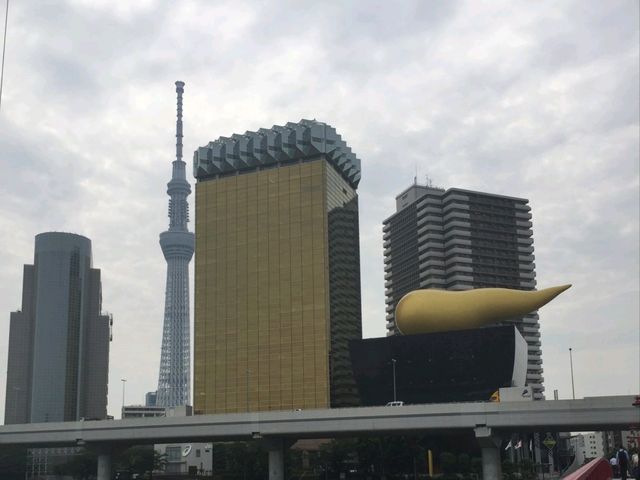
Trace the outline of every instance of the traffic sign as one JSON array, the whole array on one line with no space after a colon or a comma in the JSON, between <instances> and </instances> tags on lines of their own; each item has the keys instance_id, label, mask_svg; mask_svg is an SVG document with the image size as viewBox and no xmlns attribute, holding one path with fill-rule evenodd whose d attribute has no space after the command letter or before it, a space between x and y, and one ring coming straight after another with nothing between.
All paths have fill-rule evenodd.
<instances>
[{"instance_id":1,"label":"traffic sign","mask_svg":"<svg viewBox=\"0 0 640 480\"><path fill-rule=\"evenodd\" d=\"M557 442L556 441L551 435L549 432L546 437L543 441L542 443L548 448L546 449L552 450L555 446Z\"/></svg>"}]
</instances>

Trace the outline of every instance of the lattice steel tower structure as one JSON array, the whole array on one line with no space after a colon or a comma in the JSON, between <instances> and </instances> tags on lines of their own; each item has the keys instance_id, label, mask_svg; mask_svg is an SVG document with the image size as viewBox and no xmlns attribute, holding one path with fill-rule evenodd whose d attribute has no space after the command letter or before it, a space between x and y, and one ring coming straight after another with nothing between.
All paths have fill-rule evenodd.
<instances>
[{"instance_id":1,"label":"lattice steel tower structure","mask_svg":"<svg viewBox=\"0 0 640 480\"><path fill-rule=\"evenodd\" d=\"M160 244L167 263L167 271L163 335L157 397L157 405L167 407L190 404L190 324L189 301L189 263L194 253L194 234L188 231L187 224L189 220L187 197L192 191L186 179L185 164L182 159L182 95L184 91L184 82L176 81L177 101L176 146L176 160L172 162L173 168L171 181L167 184L167 192L170 197L168 212L170 223L168 230L160 234Z\"/></svg>"}]
</instances>

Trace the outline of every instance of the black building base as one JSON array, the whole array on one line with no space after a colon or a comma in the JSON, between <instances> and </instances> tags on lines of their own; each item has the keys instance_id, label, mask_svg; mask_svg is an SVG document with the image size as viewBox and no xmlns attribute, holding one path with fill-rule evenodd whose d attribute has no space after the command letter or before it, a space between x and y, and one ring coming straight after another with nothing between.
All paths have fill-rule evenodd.
<instances>
[{"instance_id":1,"label":"black building base","mask_svg":"<svg viewBox=\"0 0 640 480\"><path fill-rule=\"evenodd\" d=\"M526 342L514 326L497 326L470 330L416 335L399 335L388 337L350 341L349 346L353 370L362 406L381 406L394 400L394 359L395 369L396 399L406 404L487 401L498 388L523 385L527 359Z\"/></svg>"}]
</instances>

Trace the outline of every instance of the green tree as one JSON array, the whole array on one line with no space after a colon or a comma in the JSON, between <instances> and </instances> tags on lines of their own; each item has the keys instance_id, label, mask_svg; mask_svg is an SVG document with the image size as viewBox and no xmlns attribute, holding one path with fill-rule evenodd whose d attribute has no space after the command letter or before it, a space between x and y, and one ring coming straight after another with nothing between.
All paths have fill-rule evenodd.
<instances>
[{"instance_id":1,"label":"green tree","mask_svg":"<svg viewBox=\"0 0 640 480\"><path fill-rule=\"evenodd\" d=\"M162 453L162 454L158 451L154 449L153 458L153 470L164 470L168 462L167 461L167 457L166 453Z\"/></svg>"},{"instance_id":2,"label":"green tree","mask_svg":"<svg viewBox=\"0 0 640 480\"><path fill-rule=\"evenodd\" d=\"M263 480L268 472L268 454L259 442L235 442L231 443L217 443L213 444L214 472L220 479L247 480Z\"/></svg>"},{"instance_id":3,"label":"green tree","mask_svg":"<svg viewBox=\"0 0 640 480\"><path fill-rule=\"evenodd\" d=\"M27 458L27 450L25 447L7 446L0 446L0 471L3 474L2 478L8 480L20 480L25 479Z\"/></svg>"},{"instance_id":4,"label":"green tree","mask_svg":"<svg viewBox=\"0 0 640 480\"><path fill-rule=\"evenodd\" d=\"M481 476L482 472L482 459L479 457L473 457L471 460L471 472L477 475L477 476Z\"/></svg>"},{"instance_id":5,"label":"green tree","mask_svg":"<svg viewBox=\"0 0 640 480\"><path fill-rule=\"evenodd\" d=\"M535 464L530 460L524 459L519 465L520 478L523 480L533 480L537 478L537 475L535 469Z\"/></svg>"},{"instance_id":6,"label":"green tree","mask_svg":"<svg viewBox=\"0 0 640 480\"><path fill-rule=\"evenodd\" d=\"M456 467L457 472L462 474L466 474L470 473L471 469L471 456L466 453L460 453L457 457L457 469Z\"/></svg>"},{"instance_id":7,"label":"green tree","mask_svg":"<svg viewBox=\"0 0 640 480\"><path fill-rule=\"evenodd\" d=\"M156 455L153 446L146 445L144 446L135 446L115 455L114 462L115 470L125 471L131 474L144 474L153 471L154 467L154 462Z\"/></svg>"},{"instance_id":8,"label":"green tree","mask_svg":"<svg viewBox=\"0 0 640 480\"><path fill-rule=\"evenodd\" d=\"M456 457L453 453L447 452L442 452L439 457L440 465L441 469L444 474L452 474L456 472L457 463L456 461Z\"/></svg>"},{"instance_id":9,"label":"green tree","mask_svg":"<svg viewBox=\"0 0 640 480\"><path fill-rule=\"evenodd\" d=\"M356 450L357 439L336 439L327 444L322 446L319 453L319 460L324 470L327 474L327 478L333 478L338 477L340 472L344 470L344 465L346 464L350 454Z\"/></svg>"},{"instance_id":10,"label":"green tree","mask_svg":"<svg viewBox=\"0 0 640 480\"><path fill-rule=\"evenodd\" d=\"M514 480L518 477L517 472L517 468L515 464L508 460L504 460L502 464L502 470L503 480Z\"/></svg>"},{"instance_id":11,"label":"green tree","mask_svg":"<svg viewBox=\"0 0 640 480\"><path fill-rule=\"evenodd\" d=\"M70 476L76 480L83 480L93 478L97 470L97 456L94 451L87 449L83 449L77 454L70 457L67 462L54 467L54 473L58 475L66 475Z\"/></svg>"}]
</instances>

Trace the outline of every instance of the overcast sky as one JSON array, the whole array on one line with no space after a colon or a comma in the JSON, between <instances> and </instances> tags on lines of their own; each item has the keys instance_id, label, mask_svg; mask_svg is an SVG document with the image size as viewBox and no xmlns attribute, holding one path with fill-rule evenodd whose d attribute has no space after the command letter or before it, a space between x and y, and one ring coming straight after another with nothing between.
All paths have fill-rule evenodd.
<instances>
[{"instance_id":1,"label":"overcast sky","mask_svg":"<svg viewBox=\"0 0 640 480\"><path fill-rule=\"evenodd\" d=\"M362 180L359 187L363 323L366 338L385 335L382 221L395 212L394 197L413 182L416 169L421 183L427 175L439 186L465 188L531 199L538 288L572 282L574 287L540 311L545 384L549 399L557 388L562 399L572 397L568 349L573 348L576 397L639 393L639 27L638 0L611 1L465 2L405 1L301 2L201 1L27 0L10 4L0 131L0 397L4 397L9 313L21 307L22 265L33 262L34 235L52 230L77 232L93 240L94 266L103 270L103 309L114 314L114 337L111 345L109 413L119 417L122 398L121 378L126 378L126 404L142 403L145 392L156 389L159 364L166 267L157 236L168 227L166 186L175 154L175 80L186 81L184 105L185 156L190 168L192 151L220 136L314 118L334 126L362 161Z\"/></svg>"}]
</instances>

